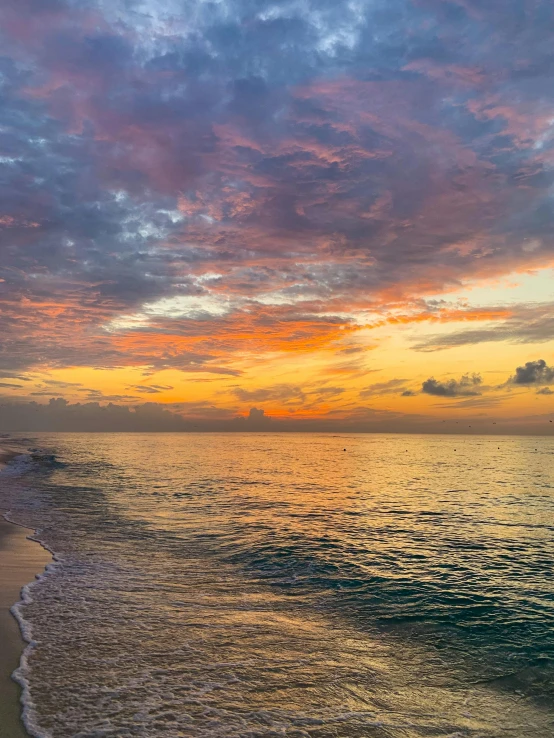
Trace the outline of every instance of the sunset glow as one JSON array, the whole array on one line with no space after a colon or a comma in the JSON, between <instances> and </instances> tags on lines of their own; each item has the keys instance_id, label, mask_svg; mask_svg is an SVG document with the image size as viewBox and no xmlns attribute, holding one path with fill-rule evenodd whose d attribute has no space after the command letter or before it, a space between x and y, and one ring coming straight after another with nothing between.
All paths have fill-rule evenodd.
<instances>
[{"instance_id":1,"label":"sunset glow","mask_svg":"<svg viewBox=\"0 0 554 738\"><path fill-rule=\"evenodd\" d=\"M475 0L391 0L367 3L185 3L173 1L23 0L0 4L1 63L0 166L2 173L0 294L2 325L0 376L3 414L12 418L50 403L50 419L73 404L73 418L90 418L109 405L140 409L154 429L315 429L458 431L548 432L554 410L554 207L554 107L549 69L553 10L549 4L529 2L480 3Z\"/></svg>"}]
</instances>

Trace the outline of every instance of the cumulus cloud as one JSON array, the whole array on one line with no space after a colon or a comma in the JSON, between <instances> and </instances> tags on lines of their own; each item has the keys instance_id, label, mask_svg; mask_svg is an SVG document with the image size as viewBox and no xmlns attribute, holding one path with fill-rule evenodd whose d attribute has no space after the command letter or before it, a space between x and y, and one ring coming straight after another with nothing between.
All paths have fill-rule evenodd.
<instances>
[{"instance_id":1,"label":"cumulus cloud","mask_svg":"<svg viewBox=\"0 0 554 738\"><path fill-rule=\"evenodd\" d=\"M487 396L473 401L468 400L465 406L476 406L480 403L502 402L500 397L490 398L490 391L508 390L514 386L525 387L547 385L554 381L554 367L549 367L544 359L537 360L529 361L515 369L515 373L504 383L493 387L484 387L481 374L465 374L459 380L453 379L445 381L440 381L432 377L422 383L422 392L429 395L440 397L450 397L454 398L463 397L472 398L488 392ZM537 390L537 394L547 395L552 394L548 386ZM457 403L451 407L461 407L463 404Z\"/></svg>"},{"instance_id":2,"label":"cumulus cloud","mask_svg":"<svg viewBox=\"0 0 554 738\"><path fill-rule=\"evenodd\" d=\"M254 407L249 410L247 417L240 416L237 420L240 427L245 427L250 430L267 430L269 425L273 421L270 417L266 415L264 410Z\"/></svg>"},{"instance_id":3,"label":"cumulus cloud","mask_svg":"<svg viewBox=\"0 0 554 738\"><path fill-rule=\"evenodd\" d=\"M445 381L439 381L432 377L422 383L422 392L429 395L440 397L468 397L480 395L481 393L482 377L478 374L467 374L462 376L459 380L452 379Z\"/></svg>"},{"instance_id":4,"label":"cumulus cloud","mask_svg":"<svg viewBox=\"0 0 554 738\"><path fill-rule=\"evenodd\" d=\"M511 379L512 383L518 385L535 385L548 384L554 380L554 367L549 367L544 359L538 359L538 360L526 362L524 365L516 368L515 374Z\"/></svg>"}]
</instances>

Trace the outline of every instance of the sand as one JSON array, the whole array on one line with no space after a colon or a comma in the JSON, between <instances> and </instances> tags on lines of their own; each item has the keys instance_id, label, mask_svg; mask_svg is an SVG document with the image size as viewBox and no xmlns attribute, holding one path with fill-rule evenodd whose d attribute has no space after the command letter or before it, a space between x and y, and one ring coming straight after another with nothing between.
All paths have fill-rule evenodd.
<instances>
[{"instance_id":1,"label":"sand","mask_svg":"<svg viewBox=\"0 0 554 738\"><path fill-rule=\"evenodd\" d=\"M21 587L33 580L51 560L51 555L37 543L26 539L31 531L7 522L0 516L0 738L29 738L21 722L20 688L11 678L11 674L18 665L25 644L21 637L18 624L10 612L10 607L19 600ZM21 451L0 447L0 466Z\"/></svg>"}]
</instances>

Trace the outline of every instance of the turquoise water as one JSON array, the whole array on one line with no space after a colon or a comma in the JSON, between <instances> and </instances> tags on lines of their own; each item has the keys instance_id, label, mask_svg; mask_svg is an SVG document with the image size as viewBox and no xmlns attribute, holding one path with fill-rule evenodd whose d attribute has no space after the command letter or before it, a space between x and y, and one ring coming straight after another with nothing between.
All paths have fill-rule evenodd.
<instances>
[{"instance_id":1,"label":"turquoise water","mask_svg":"<svg viewBox=\"0 0 554 738\"><path fill-rule=\"evenodd\" d=\"M554 442L548 438L352 435L175 434L49 435L21 441L23 449L36 449L3 476L0 503L13 519L40 529L37 537L56 553L57 562L28 590L17 612L31 645L17 674L25 689L25 719L33 736L296 736L325 737L506 736L551 737L554 733Z\"/></svg>"}]
</instances>

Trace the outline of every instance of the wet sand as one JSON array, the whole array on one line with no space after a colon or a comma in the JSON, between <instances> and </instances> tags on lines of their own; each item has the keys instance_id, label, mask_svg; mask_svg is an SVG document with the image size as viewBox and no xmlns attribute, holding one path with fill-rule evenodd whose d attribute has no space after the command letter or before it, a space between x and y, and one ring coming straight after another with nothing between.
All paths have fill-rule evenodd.
<instances>
[{"instance_id":1,"label":"wet sand","mask_svg":"<svg viewBox=\"0 0 554 738\"><path fill-rule=\"evenodd\" d=\"M32 531L8 522L0 517L0 738L29 738L21 722L20 688L11 678L11 674L17 667L25 645L22 639L17 622L10 612L10 607L20 600L20 589L35 578L51 560L50 554L38 544L26 538ZM19 452L0 448L0 467Z\"/></svg>"}]
</instances>

